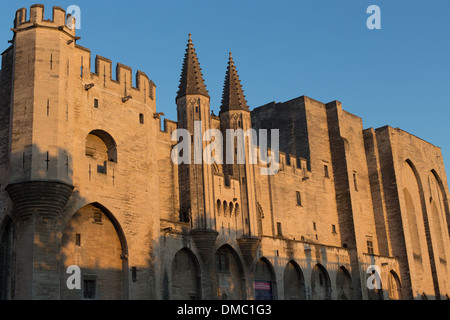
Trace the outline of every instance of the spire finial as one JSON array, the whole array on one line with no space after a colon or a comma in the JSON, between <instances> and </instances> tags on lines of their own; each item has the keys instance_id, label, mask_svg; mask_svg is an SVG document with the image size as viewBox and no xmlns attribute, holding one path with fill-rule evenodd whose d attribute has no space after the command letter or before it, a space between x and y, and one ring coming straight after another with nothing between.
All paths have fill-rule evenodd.
<instances>
[{"instance_id":1,"label":"spire finial","mask_svg":"<svg viewBox=\"0 0 450 320\"><path fill-rule=\"evenodd\" d=\"M240 110L249 111L247 104L239 78L234 63L231 52L229 52L229 61L227 70L225 80L222 99L221 109L221 113L226 111L233 110Z\"/></svg>"},{"instance_id":2,"label":"spire finial","mask_svg":"<svg viewBox=\"0 0 450 320\"><path fill-rule=\"evenodd\" d=\"M178 93L177 94L177 99L180 97L191 94L199 94L204 96L209 97L208 90L207 92L206 87L196 53L193 45L192 38L191 34L189 33L188 47L187 46L183 63L181 76Z\"/></svg>"}]
</instances>

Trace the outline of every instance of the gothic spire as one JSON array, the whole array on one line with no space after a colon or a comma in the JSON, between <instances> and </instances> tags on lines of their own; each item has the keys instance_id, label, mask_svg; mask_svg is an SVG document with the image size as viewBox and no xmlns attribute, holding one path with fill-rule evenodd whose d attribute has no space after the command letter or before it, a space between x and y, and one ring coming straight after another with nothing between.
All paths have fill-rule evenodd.
<instances>
[{"instance_id":1,"label":"gothic spire","mask_svg":"<svg viewBox=\"0 0 450 320\"><path fill-rule=\"evenodd\" d=\"M222 100L220 112L223 112L231 110L242 110L249 111L243 90L236 69L232 56L231 51L229 54L229 60L225 80Z\"/></svg>"},{"instance_id":2,"label":"gothic spire","mask_svg":"<svg viewBox=\"0 0 450 320\"><path fill-rule=\"evenodd\" d=\"M196 53L191 38L191 34L189 34L189 39L184 58L179 88L176 99L177 99L186 95L195 94L205 95L203 96L209 97L208 90L206 90L206 87Z\"/></svg>"}]
</instances>

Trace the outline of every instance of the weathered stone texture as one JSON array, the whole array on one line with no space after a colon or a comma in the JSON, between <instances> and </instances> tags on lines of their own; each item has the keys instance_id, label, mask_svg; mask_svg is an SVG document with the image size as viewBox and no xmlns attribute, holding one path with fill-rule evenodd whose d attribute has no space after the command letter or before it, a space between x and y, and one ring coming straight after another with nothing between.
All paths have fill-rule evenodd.
<instances>
[{"instance_id":1,"label":"weathered stone texture","mask_svg":"<svg viewBox=\"0 0 450 320\"><path fill-rule=\"evenodd\" d=\"M156 108L156 85L142 72L133 73L129 67L117 63L114 78L111 60L98 56L91 71L91 51L79 45L75 32L65 26L66 14L61 8L53 7L53 20L43 20L43 5L30 7L30 21L26 21L26 9L19 9L16 15L12 45L3 53L0 77L0 297L6 299L253 299L258 298L291 299L446 299L450 294L448 272L450 220L447 179L440 149L402 130L389 127L363 129L362 119L345 111L338 100L325 104L304 96L280 103L272 102L249 111L234 62L230 60L225 83L223 104L219 116L211 114L210 99L190 37L176 100L177 121L162 119ZM245 164L175 164L171 158L176 143L175 129L187 129L192 136L186 139L199 144L203 150L211 143L194 134L196 121L201 121L202 135L210 128L225 133L227 129L267 129L270 143L272 130L279 129L279 172L265 176L261 145L257 147L258 163L250 164L249 143L245 142ZM71 264L81 267L81 289L69 290L67 269ZM382 289L375 291L367 287L368 270L379 267ZM187 158L195 160L193 147ZM269 157L276 147L269 145Z\"/></svg>"}]
</instances>

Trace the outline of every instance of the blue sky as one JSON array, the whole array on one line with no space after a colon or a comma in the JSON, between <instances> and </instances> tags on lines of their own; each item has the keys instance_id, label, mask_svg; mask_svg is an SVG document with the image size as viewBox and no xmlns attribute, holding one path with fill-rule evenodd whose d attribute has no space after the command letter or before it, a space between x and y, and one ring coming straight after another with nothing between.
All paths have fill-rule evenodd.
<instances>
[{"instance_id":1,"label":"blue sky","mask_svg":"<svg viewBox=\"0 0 450 320\"><path fill-rule=\"evenodd\" d=\"M448 94L450 90L450 1L446 0L314 0L283 0L277 1L255 0L226 0L92 1L55 1L38 1L46 6L46 18L51 18L51 6L56 5L65 9L70 5L78 5L81 9L81 29L77 32L82 38L77 43L92 50L93 58L98 54L146 73L157 85L157 109L170 119L176 120L175 99L188 33L191 33L211 98L211 108L218 114L229 51L233 51L233 56L251 109L272 101L280 102L304 95L325 103L335 100L341 101L344 109L362 118L365 128L388 125L400 128L441 147L447 167L450 168L450 104ZM11 30L15 11L22 7L28 7L37 1L15 1L3 2L0 14L0 50L6 49L12 36ZM374 4L381 8L381 30L370 30L366 27L367 7Z\"/></svg>"}]
</instances>

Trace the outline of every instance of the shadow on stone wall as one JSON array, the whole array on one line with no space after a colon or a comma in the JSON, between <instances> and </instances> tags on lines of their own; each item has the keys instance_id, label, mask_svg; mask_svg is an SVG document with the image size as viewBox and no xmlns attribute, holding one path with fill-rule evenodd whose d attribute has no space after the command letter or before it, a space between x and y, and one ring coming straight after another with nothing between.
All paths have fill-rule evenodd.
<instances>
[{"instance_id":1,"label":"shadow on stone wall","mask_svg":"<svg viewBox=\"0 0 450 320\"><path fill-rule=\"evenodd\" d=\"M114 213L99 202L89 203L72 184L73 171L68 151L60 148L54 156L33 146L23 153L13 155L14 162L8 168L18 171L9 173L12 183L0 190L0 236L0 285L2 299L138 299L145 297L152 299L227 299L231 300L260 299L354 299L360 284L355 284L349 263L334 259L333 250L348 250L277 237L259 236L254 251L245 251L241 241L223 231L208 231L213 237L207 239L209 248L203 246L205 242L199 242L189 223L174 221L160 227L160 234L148 249L148 266L130 266L128 262L129 250L127 240L132 234L125 234ZM69 265L78 265L81 269L81 289L71 290L67 286L67 281L72 274L66 271ZM382 279L383 289L374 294L368 294L369 299L389 298L387 279ZM276 244L277 250L262 249L261 241L270 241ZM239 231L231 229L227 232L236 236ZM82 208L72 209L74 204L83 204Z\"/></svg>"}]
</instances>

